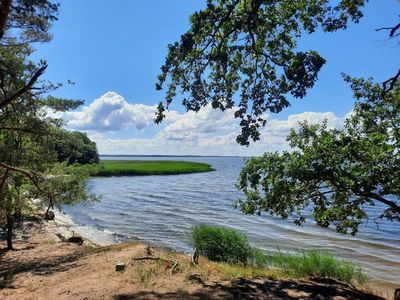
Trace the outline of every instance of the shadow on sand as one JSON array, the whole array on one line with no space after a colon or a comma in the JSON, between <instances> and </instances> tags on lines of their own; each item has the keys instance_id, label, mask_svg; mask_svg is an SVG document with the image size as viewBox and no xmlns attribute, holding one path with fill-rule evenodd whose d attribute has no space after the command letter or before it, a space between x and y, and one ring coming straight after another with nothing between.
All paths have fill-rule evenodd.
<instances>
[{"instance_id":1,"label":"shadow on sand","mask_svg":"<svg viewBox=\"0 0 400 300\"><path fill-rule=\"evenodd\" d=\"M176 292L160 293L150 291L148 292L143 291L130 294L122 294L114 296L114 300L143 299L186 299L190 300L207 299L286 299L290 300L299 299L336 299L334 298L353 300L382 300L382 298L359 291L346 284L337 281L332 279L319 279L315 278L311 281L304 281L282 280L278 281L268 280L256 280L240 279L233 282L231 286L222 285L217 283L215 284L204 284L200 290L191 294L181 290Z\"/></svg>"},{"instance_id":2,"label":"shadow on sand","mask_svg":"<svg viewBox=\"0 0 400 300\"><path fill-rule=\"evenodd\" d=\"M35 259L24 262L18 261L11 259L6 261L3 256L0 259L0 289L12 287L13 276L26 272L31 272L32 274L46 276L59 272L62 272L74 267L77 263L77 260L84 255L84 252L77 252L72 254L63 256L53 256L46 259Z\"/></svg>"}]
</instances>

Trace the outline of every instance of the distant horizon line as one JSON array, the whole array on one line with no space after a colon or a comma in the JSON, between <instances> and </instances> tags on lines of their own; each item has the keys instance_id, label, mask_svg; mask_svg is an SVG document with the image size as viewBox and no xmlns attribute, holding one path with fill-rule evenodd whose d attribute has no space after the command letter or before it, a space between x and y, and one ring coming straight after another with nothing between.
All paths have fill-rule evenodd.
<instances>
[{"instance_id":1,"label":"distant horizon line","mask_svg":"<svg viewBox=\"0 0 400 300\"><path fill-rule=\"evenodd\" d=\"M118 157L116 156L125 157L241 157L245 158L250 156L232 155L162 155L154 154L156 155L152 155L128 154L99 154L99 156L110 157Z\"/></svg>"}]
</instances>

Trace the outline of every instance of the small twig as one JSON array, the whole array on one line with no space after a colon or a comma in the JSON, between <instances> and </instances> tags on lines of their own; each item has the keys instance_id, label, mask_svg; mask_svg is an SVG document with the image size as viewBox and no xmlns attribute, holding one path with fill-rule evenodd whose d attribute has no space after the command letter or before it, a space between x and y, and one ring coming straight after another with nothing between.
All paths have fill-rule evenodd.
<instances>
[{"instance_id":1,"label":"small twig","mask_svg":"<svg viewBox=\"0 0 400 300\"><path fill-rule=\"evenodd\" d=\"M392 27L384 27L376 29L375 31L390 30L389 36L392 38L395 36L396 31L400 29L400 23L398 23L398 24Z\"/></svg>"},{"instance_id":2,"label":"small twig","mask_svg":"<svg viewBox=\"0 0 400 300\"><path fill-rule=\"evenodd\" d=\"M179 263L177 262L179 261L176 261L171 269L170 273L173 274L175 269L176 269Z\"/></svg>"},{"instance_id":3,"label":"small twig","mask_svg":"<svg viewBox=\"0 0 400 300\"><path fill-rule=\"evenodd\" d=\"M132 258L134 259L132 260L167 260L159 257L145 256L143 257Z\"/></svg>"},{"instance_id":4,"label":"small twig","mask_svg":"<svg viewBox=\"0 0 400 300\"><path fill-rule=\"evenodd\" d=\"M147 246L146 251L147 255L150 256L152 255L151 247L149 246Z\"/></svg>"},{"instance_id":5,"label":"small twig","mask_svg":"<svg viewBox=\"0 0 400 300\"><path fill-rule=\"evenodd\" d=\"M60 233L56 233L56 235L62 242L66 242L66 238Z\"/></svg>"}]
</instances>

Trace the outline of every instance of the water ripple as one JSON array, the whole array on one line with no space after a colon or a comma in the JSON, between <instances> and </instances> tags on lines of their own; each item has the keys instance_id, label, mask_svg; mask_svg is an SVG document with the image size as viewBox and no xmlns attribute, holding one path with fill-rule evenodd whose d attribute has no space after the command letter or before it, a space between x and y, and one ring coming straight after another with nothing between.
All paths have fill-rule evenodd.
<instances>
[{"instance_id":1,"label":"water ripple","mask_svg":"<svg viewBox=\"0 0 400 300\"><path fill-rule=\"evenodd\" d=\"M334 230L317 227L311 219L302 227L298 227L289 221L267 216L246 216L233 208L231 203L240 196L235 187L244 158L219 158L215 157L189 158L175 158L176 159L206 162L217 168L215 172L172 176L120 177L96 178L90 182L90 191L102 196L102 201L90 204L81 204L74 207L65 207L65 211L70 215L79 226L89 226L109 233L116 242L132 239L142 239L152 243L187 252L191 250L189 238L190 228L196 224L203 223L226 226L236 229L248 236L252 244L267 250L281 249L287 251L298 249L318 249L329 252L337 256L355 261L361 264L369 275L386 284L395 286L400 284L400 223L381 222L378 228L373 222L360 226L360 233L355 237L337 234ZM367 210L373 214L378 215L380 207L378 205Z\"/></svg>"}]
</instances>

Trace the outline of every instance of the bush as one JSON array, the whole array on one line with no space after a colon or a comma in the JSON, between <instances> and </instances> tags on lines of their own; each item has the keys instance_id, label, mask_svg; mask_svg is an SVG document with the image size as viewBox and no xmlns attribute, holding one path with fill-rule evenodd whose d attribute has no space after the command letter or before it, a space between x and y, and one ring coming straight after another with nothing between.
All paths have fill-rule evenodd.
<instances>
[{"instance_id":1,"label":"bush","mask_svg":"<svg viewBox=\"0 0 400 300\"><path fill-rule=\"evenodd\" d=\"M245 264L251 259L252 253L252 249L245 235L239 233L232 229L221 227L205 225L197 225L192 230L191 238L192 240L193 246L199 250L199 254L204 256L214 261L231 263L234 264Z\"/></svg>"}]
</instances>

